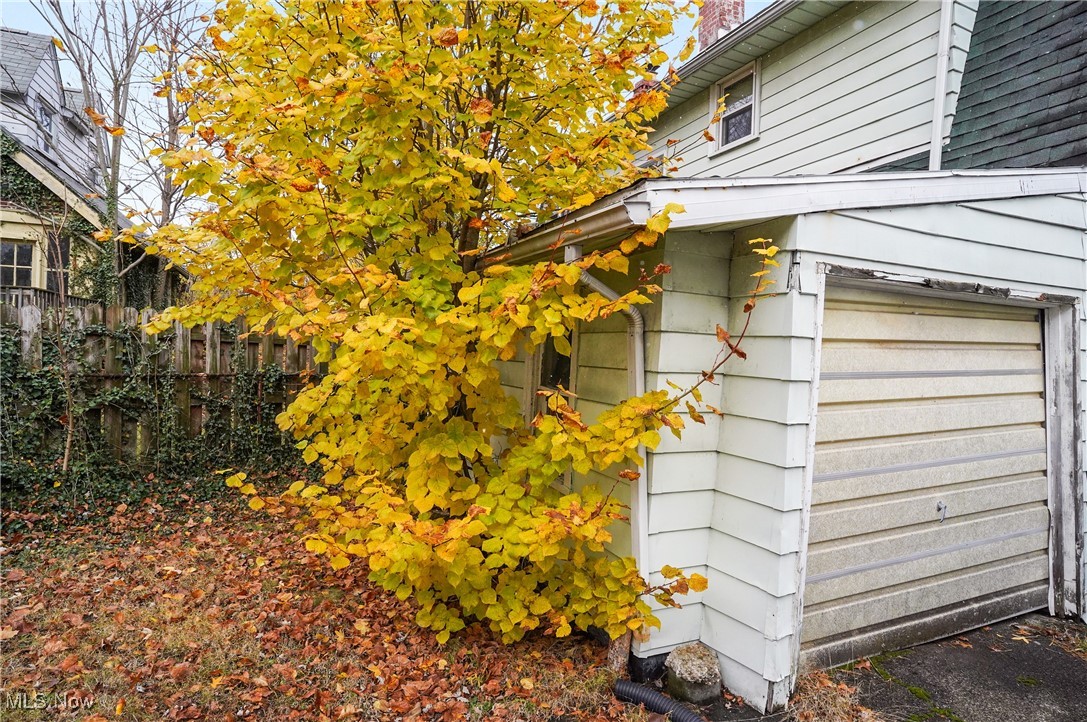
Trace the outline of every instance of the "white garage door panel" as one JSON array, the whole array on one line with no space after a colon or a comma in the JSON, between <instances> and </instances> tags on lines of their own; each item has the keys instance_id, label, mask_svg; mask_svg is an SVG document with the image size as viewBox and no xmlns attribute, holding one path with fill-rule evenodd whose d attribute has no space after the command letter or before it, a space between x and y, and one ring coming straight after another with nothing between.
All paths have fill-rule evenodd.
<instances>
[{"instance_id":1,"label":"white garage door panel","mask_svg":"<svg viewBox=\"0 0 1087 722\"><path fill-rule=\"evenodd\" d=\"M1045 551L974 567L966 573L945 574L924 579L920 584L916 582L877 590L850 598L846 604L840 601L824 605L817 605L807 610L802 642L828 636L845 627L865 628L895 619L939 609L974 598L1016 588L1040 588L1044 594L1046 578L1047 556Z\"/></svg>"},{"instance_id":2,"label":"white garage door panel","mask_svg":"<svg viewBox=\"0 0 1087 722\"><path fill-rule=\"evenodd\" d=\"M1033 398L1019 395L996 397L965 401L955 400L932 400L919 405L889 402L877 405L849 405L844 408L834 406L820 407L820 416L816 429L816 441L837 441L961 430L971 430L988 427L1038 423L1044 420L1044 404L1038 393Z\"/></svg>"},{"instance_id":3,"label":"white garage door panel","mask_svg":"<svg viewBox=\"0 0 1087 722\"><path fill-rule=\"evenodd\" d=\"M868 474L863 476L831 479L820 482L813 492L813 498L817 496L821 503L829 503L881 494L891 494L959 484L980 478L986 479L1025 474L1031 472L1045 472L1046 460L1045 451L1033 453L1019 453L1003 457L964 461L960 463L909 469L904 471Z\"/></svg>"},{"instance_id":4,"label":"white garage door panel","mask_svg":"<svg viewBox=\"0 0 1087 722\"><path fill-rule=\"evenodd\" d=\"M820 402L826 404L853 402L870 402L935 399L940 398L986 396L993 394L1037 394L1043 392L1044 376L1029 368L1025 374L1009 375L1004 371L997 371L990 375L946 376L927 379L925 384L917 384L913 378L895 378L863 377L822 379L820 387Z\"/></svg>"},{"instance_id":5,"label":"white garage door panel","mask_svg":"<svg viewBox=\"0 0 1087 722\"><path fill-rule=\"evenodd\" d=\"M983 318L1003 318L1011 320L1029 320L1034 317L1034 310L1011 306L980 303L976 301L937 297L918 294L907 294L890 291L878 291L867 288L852 288L837 286L832 289L833 296L826 298L825 308L830 309L855 310L859 305L884 311L899 311L907 313L922 313L929 316L946 315L960 316L965 314Z\"/></svg>"},{"instance_id":6,"label":"white garage door panel","mask_svg":"<svg viewBox=\"0 0 1087 722\"><path fill-rule=\"evenodd\" d=\"M978 430L947 435L928 434L922 437L892 439L878 442L869 440L859 443L822 444L817 447L815 483L820 484L842 478L853 478L875 473L890 473L915 469L935 469L964 462L1004 458L1013 456L1045 453L1046 441L1044 429L1037 425L1018 428L1002 428ZM1036 468L1046 468L1044 464Z\"/></svg>"},{"instance_id":7,"label":"white garage door panel","mask_svg":"<svg viewBox=\"0 0 1087 722\"><path fill-rule=\"evenodd\" d=\"M1045 603L1048 574L1048 494L1041 322L1034 310L829 287L825 309L802 637L804 662L816 665L836 664L900 645L915 643L1036 608Z\"/></svg>"},{"instance_id":8,"label":"white garage door panel","mask_svg":"<svg viewBox=\"0 0 1087 722\"><path fill-rule=\"evenodd\" d=\"M1036 531L1046 529L1049 521L1048 509L1032 505L1024 508L1005 510L997 514L969 516L949 519L943 524L903 528L896 533L859 535L836 541L822 544L808 556L808 578L811 583L836 575L843 575L862 568L896 563L904 557L920 554L935 555L949 549L955 549L984 544L992 538L994 528L1001 530L997 538L1009 535L1028 535Z\"/></svg>"},{"instance_id":9,"label":"white garage door panel","mask_svg":"<svg viewBox=\"0 0 1087 722\"><path fill-rule=\"evenodd\" d=\"M959 570L999 561L1014 556L1047 551L1048 529L1044 526L1036 527L1027 530L1007 532L994 539L983 539L941 549L917 552L893 559L888 565L870 569L861 566L853 569L834 572L824 577L810 577L805 600L809 607L848 597L862 595L869 590L908 584L917 579L952 573Z\"/></svg>"},{"instance_id":10,"label":"white garage door panel","mask_svg":"<svg viewBox=\"0 0 1087 722\"><path fill-rule=\"evenodd\" d=\"M957 517L1038 502L1045 502L1047 495L1047 484L1045 476L982 481L930 490L866 498L862 503L842 502L838 504L813 507L809 544L889 529L897 529L908 525L927 524L940 519L936 507L941 501L947 506L947 513Z\"/></svg>"},{"instance_id":11,"label":"white garage door panel","mask_svg":"<svg viewBox=\"0 0 1087 722\"><path fill-rule=\"evenodd\" d=\"M904 342L896 345L885 344L875 347L861 343L837 342L822 349L824 367L833 367L839 374L872 372L872 369L881 369L878 373L886 374L895 373L907 378L930 376L937 372L973 372L979 375L992 371L1021 370L1037 371L1042 365L1042 353L1035 347L1022 346L1010 347L986 347L982 349L961 345L947 344L944 349L956 353L939 354L934 358L930 347L922 347Z\"/></svg>"},{"instance_id":12,"label":"white garage door panel","mask_svg":"<svg viewBox=\"0 0 1087 722\"><path fill-rule=\"evenodd\" d=\"M1015 320L986 318L973 315L968 323L964 324L960 316L941 316L910 312L902 313L897 309L854 310L843 307L826 316L823 333L838 340L886 341L897 342L947 342L959 344L978 343L1029 344L1036 336L1036 323L1033 319Z\"/></svg>"}]
</instances>

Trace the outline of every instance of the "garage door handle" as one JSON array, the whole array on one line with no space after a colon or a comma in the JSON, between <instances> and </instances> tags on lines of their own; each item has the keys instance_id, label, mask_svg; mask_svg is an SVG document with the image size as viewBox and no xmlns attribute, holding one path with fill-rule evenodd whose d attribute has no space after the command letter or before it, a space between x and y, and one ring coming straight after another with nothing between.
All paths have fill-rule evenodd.
<instances>
[{"instance_id":1,"label":"garage door handle","mask_svg":"<svg viewBox=\"0 0 1087 722\"><path fill-rule=\"evenodd\" d=\"M939 522L943 523L946 517L947 510L948 508L946 503L942 501L938 501L936 505L936 510L940 517Z\"/></svg>"}]
</instances>

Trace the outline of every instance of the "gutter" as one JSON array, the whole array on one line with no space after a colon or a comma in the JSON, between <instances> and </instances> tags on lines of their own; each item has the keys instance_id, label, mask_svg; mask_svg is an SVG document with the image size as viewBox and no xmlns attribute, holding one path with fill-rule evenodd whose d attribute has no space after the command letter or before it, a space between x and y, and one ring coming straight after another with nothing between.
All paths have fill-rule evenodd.
<instances>
[{"instance_id":1,"label":"gutter","mask_svg":"<svg viewBox=\"0 0 1087 722\"><path fill-rule=\"evenodd\" d=\"M929 161L928 170L933 171L940 170L942 158L943 124L946 99L950 49L953 18L953 0L941 0L939 20L939 28L933 114L930 142Z\"/></svg>"},{"instance_id":2,"label":"gutter","mask_svg":"<svg viewBox=\"0 0 1087 722\"><path fill-rule=\"evenodd\" d=\"M631 527L632 555L648 583L650 573L648 553L649 542L648 527L648 478L649 474L647 449L640 443L635 452L645 461L643 472L631 493ZM628 393L632 398L645 394L645 319L636 307L632 306L621 311L627 321L628 364ZM589 273L581 271L579 282L611 301L618 300L620 294ZM582 257L581 245L570 244L565 246L564 262L571 263Z\"/></svg>"},{"instance_id":3,"label":"gutter","mask_svg":"<svg viewBox=\"0 0 1087 722\"><path fill-rule=\"evenodd\" d=\"M635 227L644 225L650 217L650 205L645 191L646 181L639 181L628 188L605 197L588 206L534 229L529 236L510 245L497 248L486 255L493 256L509 252L516 261L543 254L567 243L618 235Z\"/></svg>"}]
</instances>

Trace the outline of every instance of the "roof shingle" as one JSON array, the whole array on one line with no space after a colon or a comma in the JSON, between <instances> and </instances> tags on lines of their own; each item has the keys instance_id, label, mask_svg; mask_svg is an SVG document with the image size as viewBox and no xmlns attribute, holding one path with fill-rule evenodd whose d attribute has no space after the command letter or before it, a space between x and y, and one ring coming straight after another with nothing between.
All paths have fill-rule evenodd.
<instances>
[{"instance_id":1,"label":"roof shingle","mask_svg":"<svg viewBox=\"0 0 1087 722\"><path fill-rule=\"evenodd\" d=\"M7 28L0 28L0 91L25 95L42 61L47 57L52 41L50 36Z\"/></svg>"}]
</instances>

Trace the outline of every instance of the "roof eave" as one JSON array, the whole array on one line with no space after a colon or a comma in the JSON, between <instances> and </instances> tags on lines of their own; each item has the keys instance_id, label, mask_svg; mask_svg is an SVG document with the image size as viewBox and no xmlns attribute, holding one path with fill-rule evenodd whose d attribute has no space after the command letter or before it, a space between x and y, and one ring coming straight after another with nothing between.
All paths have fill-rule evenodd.
<instances>
[{"instance_id":1,"label":"roof eave","mask_svg":"<svg viewBox=\"0 0 1087 722\"><path fill-rule=\"evenodd\" d=\"M734 224L747 224L782 217L838 210L899 207L1071 193L1087 193L1087 167L1062 169L931 171L878 174L850 174L764 178L651 179L607 197L556 222L543 227L503 250L519 261L533 260L551 249L574 243L591 247L644 225L646 220L661 211L669 203L679 203L685 211L671 214L670 230L706 230Z\"/></svg>"}]
</instances>

